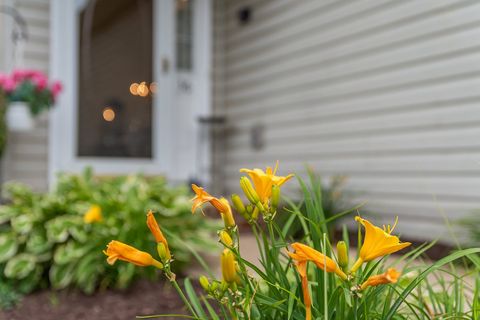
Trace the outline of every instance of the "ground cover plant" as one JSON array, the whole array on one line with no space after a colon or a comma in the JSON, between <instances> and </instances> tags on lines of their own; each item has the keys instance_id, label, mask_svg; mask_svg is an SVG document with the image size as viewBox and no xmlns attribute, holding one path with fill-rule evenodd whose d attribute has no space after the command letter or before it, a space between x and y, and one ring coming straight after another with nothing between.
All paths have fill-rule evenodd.
<instances>
[{"instance_id":1,"label":"ground cover plant","mask_svg":"<svg viewBox=\"0 0 480 320\"><path fill-rule=\"evenodd\" d=\"M108 287L125 288L137 277L153 278L159 276L154 270L137 268L127 264L114 268L104 264L102 256L98 254L104 248L104 243L113 237L138 246L155 248L148 236L139 236L144 234L143 218L145 210L150 209L155 211L165 230L182 241L171 240L171 246L179 263L174 266L180 271L191 259L190 249L186 248L185 243L191 248L202 251L211 249L215 245L215 241L211 240L218 226L216 222L191 215L189 204L190 194L186 188L173 188L168 186L164 178L148 178L138 175L104 178L95 177L91 170L87 170L81 175L60 175L55 190L45 193L36 193L22 185L14 184L7 186L6 192L9 203L0 207L0 300L3 307L9 307L17 300L20 294L28 293L35 289L51 287L57 289L76 287L87 293Z\"/></svg>"},{"instance_id":2,"label":"ground cover plant","mask_svg":"<svg viewBox=\"0 0 480 320\"><path fill-rule=\"evenodd\" d=\"M175 252L169 244L175 237L164 236L153 212L147 214L147 225L157 242L157 251L155 255L139 250L144 248L130 245L113 239L104 252L110 265L120 260L139 266L162 270L185 303L187 314L173 316L194 319L439 319L478 319L480 315L480 248L471 248L457 251L435 262L423 260L423 253L434 243L427 243L412 249L410 243L401 241L398 236L394 235L396 224L379 227L356 213L355 218L358 224L358 246L354 257L349 257L350 249L348 233L344 232L343 240L333 244L325 225L332 219L345 216L348 211L326 219L323 213L321 187L317 180L312 179L309 184L298 178L305 200L299 204L291 202L287 211L290 215L285 224L277 225L276 220L280 198L280 187L293 176L277 176L275 171L268 167L266 171L242 169L249 177L240 178L240 185L247 199L246 205L238 195L232 195L231 202L236 211L248 221L255 236L260 253L260 261L248 261L240 255L242 241L238 226L233 216L230 200L215 197L196 185L191 186L196 195L193 199L192 212L196 211L206 203L210 203L218 212L225 225L217 232L222 247L219 251L222 275L219 279L206 266L206 275L198 279L205 292L199 295L193 288L190 279L184 279L183 290L171 268L175 261ZM292 239L289 233L290 227L295 220L301 221L304 236L300 239ZM471 262L472 268L459 270L455 262L463 258ZM155 318L163 315L152 315L139 318ZM264 229L259 223L260 218L266 224ZM399 256L388 257L393 253L403 253Z\"/></svg>"}]
</instances>

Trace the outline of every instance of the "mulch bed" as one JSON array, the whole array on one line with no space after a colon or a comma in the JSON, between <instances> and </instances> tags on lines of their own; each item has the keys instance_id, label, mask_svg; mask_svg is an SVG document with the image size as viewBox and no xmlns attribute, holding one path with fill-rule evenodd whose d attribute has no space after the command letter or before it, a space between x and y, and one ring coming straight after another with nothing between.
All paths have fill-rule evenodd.
<instances>
[{"instance_id":1,"label":"mulch bed","mask_svg":"<svg viewBox=\"0 0 480 320\"><path fill-rule=\"evenodd\" d=\"M23 298L18 306L12 310L0 311L0 320L84 320L119 320L134 319L138 316L160 314L188 314L175 290L166 281L151 282L144 280L139 280L128 289L124 291L108 290L89 296L77 291L67 290L56 292L47 290L34 293ZM179 317L163 317L160 319L179 319Z\"/></svg>"}]
</instances>

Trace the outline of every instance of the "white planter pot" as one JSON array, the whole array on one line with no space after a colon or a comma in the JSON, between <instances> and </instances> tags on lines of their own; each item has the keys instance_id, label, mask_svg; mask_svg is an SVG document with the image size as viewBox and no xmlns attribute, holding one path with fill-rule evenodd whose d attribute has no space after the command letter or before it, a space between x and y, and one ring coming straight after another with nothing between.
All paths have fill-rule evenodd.
<instances>
[{"instance_id":1,"label":"white planter pot","mask_svg":"<svg viewBox=\"0 0 480 320\"><path fill-rule=\"evenodd\" d=\"M24 102L13 102L8 105L6 117L8 127L10 131L27 131L33 129L34 125L34 120L32 116L28 105Z\"/></svg>"}]
</instances>

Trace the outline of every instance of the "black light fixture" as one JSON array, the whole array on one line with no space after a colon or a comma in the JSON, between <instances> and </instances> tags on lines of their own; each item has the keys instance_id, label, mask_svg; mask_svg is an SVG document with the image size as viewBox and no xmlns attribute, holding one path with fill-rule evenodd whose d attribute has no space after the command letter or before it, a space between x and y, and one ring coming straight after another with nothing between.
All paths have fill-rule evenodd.
<instances>
[{"instance_id":1,"label":"black light fixture","mask_svg":"<svg viewBox=\"0 0 480 320\"><path fill-rule=\"evenodd\" d=\"M239 24L243 26L248 24L251 21L252 17L252 11L250 7L246 6L247 7L240 8L237 13L237 17L239 22Z\"/></svg>"}]
</instances>

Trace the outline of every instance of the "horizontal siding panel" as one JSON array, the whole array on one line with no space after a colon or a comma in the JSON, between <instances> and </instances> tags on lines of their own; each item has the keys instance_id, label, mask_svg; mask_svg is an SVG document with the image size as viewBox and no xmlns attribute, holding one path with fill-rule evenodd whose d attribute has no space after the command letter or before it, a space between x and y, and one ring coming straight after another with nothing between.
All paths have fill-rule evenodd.
<instances>
[{"instance_id":1,"label":"horizontal siding panel","mask_svg":"<svg viewBox=\"0 0 480 320\"><path fill-rule=\"evenodd\" d=\"M318 108L317 113L311 113L306 116L301 114L294 118L290 117L286 118L278 116L278 120L274 119L270 122L265 124L266 134L266 139L270 144L274 141L282 142L286 140L330 137L337 138L369 134L389 134L397 132L414 131L425 131L433 129L454 128L460 126L477 126L480 121L480 96L472 99L455 100L445 105L438 104L420 105L414 108L405 108L389 110L383 110L388 112L375 112L354 113L337 117L322 114L322 109ZM256 119L246 119L236 127L236 136L232 143L244 143L249 140L251 127L256 124ZM277 118L275 114L271 118ZM466 113L470 117L465 117Z\"/></svg>"},{"instance_id":2,"label":"horizontal siding panel","mask_svg":"<svg viewBox=\"0 0 480 320\"><path fill-rule=\"evenodd\" d=\"M428 149L437 150L444 150L444 152L469 149L480 150L480 123L471 127L464 128L464 126L454 129L442 128L435 130L424 132L415 131L401 132L396 132L392 134L374 135L370 135L362 137L357 137L356 135L348 136L342 139L335 139L335 135L328 136L321 140L317 138L308 140L290 141L291 145L288 149L289 158L294 158L300 156L312 156L324 154L356 154L381 152L386 153L390 152L395 153L407 153L417 152L422 153ZM285 149L286 143L277 143L269 145L267 140L267 146L260 152L244 148L238 148L238 144L231 145L236 148L230 154L240 160L254 156L261 157L262 155L271 156L278 158L287 158Z\"/></svg>"},{"instance_id":3,"label":"horizontal siding panel","mask_svg":"<svg viewBox=\"0 0 480 320\"><path fill-rule=\"evenodd\" d=\"M330 175L335 174L350 176L382 176L389 175L388 179L393 179L397 176L413 175L432 176L451 176L480 175L480 150L476 151L478 152L445 154L441 156L437 154L431 155L426 154L394 155L389 154L383 155L373 154L369 156L364 155L360 157L331 157L331 158L319 156L311 159L305 158L300 158L292 160L281 160L280 165L292 172L303 172L307 164L321 173ZM243 162L237 161L231 164L225 164L227 172L232 173L232 179L238 175L238 168L243 167L247 167L252 163L247 160ZM272 166L272 161L260 159L254 163L256 167L265 167L268 165Z\"/></svg>"}]
</instances>

